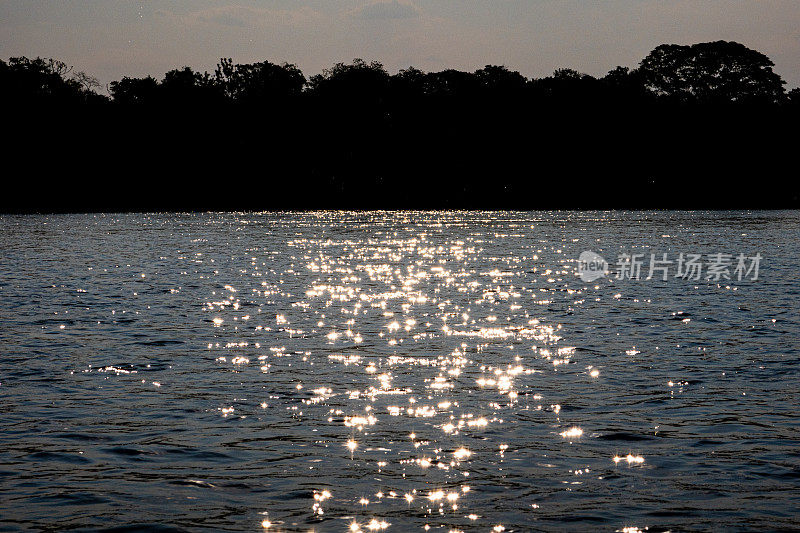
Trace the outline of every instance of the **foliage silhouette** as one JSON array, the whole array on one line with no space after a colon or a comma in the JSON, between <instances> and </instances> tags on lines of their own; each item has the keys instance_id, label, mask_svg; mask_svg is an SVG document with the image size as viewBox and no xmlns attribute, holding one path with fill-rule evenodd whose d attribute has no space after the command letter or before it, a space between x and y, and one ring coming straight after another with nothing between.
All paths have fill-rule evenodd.
<instances>
[{"instance_id":1,"label":"foliage silhouette","mask_svg":"<svg viewBox=\"0 0 800 533\"><path fill-rule=\"evenodd\" d=\"M144 78L133 78L125 77L121 80L112 82L108 88L114 102L127 105L138 104L148 104L153 105L158 102L158 96L159 82L154 78L149 76Z\"/></svg>"},{"instance_id":2,"label":"foliage silhouette","mask_svg":"<svg viewBox=\"0 0 800 533\"><path fill-rule=\"evenodd\" d=\"M795 88L788 92L787 97L787 101L792 104L796 105L800 104L800 88Z\"/></svg>"},{"instance_id":3,"label":"foliage silhouette","mask_svg":"<svg viewBox=\"0 0 800 533\"><path fill-rule=\"evenodd\" d=\"M270 101L283 101L290 98L299 96L306 84L306 78L296 66L290 64L276 65L267 61L253 64L234 64L231 59L222 59L218 65L215 74L214 83L228 100L243 104L254 105L261 105Z\"/></svg>"},{"instance_id":4,"label":"foliage silhouette","mask_svg":"<svg viewBox=\"0 0 800 533\"><path fill-rule=\"evenodd\" d=\"M244 64L221 58L213 75L185 67L167 72L162 79L125 77L108 85L109 98L98 94L96 80L54 60L15 58L0 63L0 94L10 111L8 125L16 134L6 149L19 161L35 161L27 196L6 196L0 210L79 210L359 208L683 208L800 207L798 182L793 180L795 132L800 106L798 88L787 93L767 57L736 43L716 42L690 46L662 45L649 54L637 68L616 67L599 79L567 68L540 79L530 79L501 65L488 65L471 73L451 69L430 73L411 67L390 75L382 64L358 59L349 64L339 63L308 80L295 65L264 62ZM65 161L86 170L80 179L61 179L46 189L40 186L45 176L62 176Z\"/></svg>"},{"instance_id":5,"label":"foliage silhouette","mask_svg":"<svg viewBox=\"0 0 800 533\"><path fill-rule=\"evenodd\" d=\"M660 97L686 102L708 102L721 103L744 102L760 102L777 103L784 98L783 80L772 71L773 63L767 56L734 42L719 41L688 46L670 45L660 45L643 60L639 69L645 87Z\"/></svg>"},{"instance_id":6,"label":"foliage silhouette","mask_svg":"<svg viewBox=\"0 0 800 533\"><path fill-rule=\"evenodd\" d=\"M52 59L37 58L32 60L25 57L12 57L7 62L0 60L0 97L5 104L67 105L71 104L102 103L107 99L94 92L100 86L96 79L82 72L75 72L63 62Z\"/></svg>"},{"instance_id":7,"label":"foliage silhouette","mask_svg":"<svg viewBox=\"0 0 800 533\"><path fill-rule=\"evenodd\" d=\"M366 111L373 110L385 104L389 85L389 76L382 64L377 62L367 63L361 59L355 59L351 65L340 63L318 75L311 77L308 89L309 94L328 105L339 106L346 106L356 110Z\"/></svg>"}]
</instances>

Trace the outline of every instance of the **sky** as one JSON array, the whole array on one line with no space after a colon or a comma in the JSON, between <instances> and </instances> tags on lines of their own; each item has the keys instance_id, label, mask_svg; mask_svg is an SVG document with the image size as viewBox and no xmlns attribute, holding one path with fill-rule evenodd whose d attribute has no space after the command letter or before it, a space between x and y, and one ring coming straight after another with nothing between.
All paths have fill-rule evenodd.
<instances>
[{"instance_id":1,"label":"sky","mask_svg":"<svg viewBox=\"0 0 800 533\"><path fill-rule=\"evenodd\" d=\"M355 57L382 62L391 73L412 66L431 72L446 69L474 70L489 64L504 65L529 77L543 77L564 66L599 77L618 65L634 67L655 47L665 43L688 44L718 40L734 40L767 54L776 64L775 71L787 81L787 88L800 87L800 0L149 0L0 0L0 57L54 57L98 78L102 85L125 76L161 76L170 69L185 66L212 72L220 57L229 57L240 63L265 61L295 63L309 77L338 62L349 62Z\"/></svg>"}]
</instances>

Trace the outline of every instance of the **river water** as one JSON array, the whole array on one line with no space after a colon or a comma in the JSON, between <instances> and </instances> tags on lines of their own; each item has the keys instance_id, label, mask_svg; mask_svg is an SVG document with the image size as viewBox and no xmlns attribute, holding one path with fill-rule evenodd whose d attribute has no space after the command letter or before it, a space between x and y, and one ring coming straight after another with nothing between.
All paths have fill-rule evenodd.
<instances>
[{"instance_id":1,"label":"river water","mask_svg":"<svg viewBox=\"0 0 800 533\"><path fill-rule=\"evenodd\" d=\"M0 216L0 530L347 531L756 530L800 527L800 303L800 212L567 212L245 213ZM577 276L579 254L591 250L611 263L611 273L588 282ZM680 254L701 255L701 276L678 276ZM643 254L638 280L616 264L621 254ZM728 254L733 264L719 275L706 276L713 255ZM652 253L670 267L647 280ZM749 271L735 270L741 253Z\"/></svg>"}]
</instances>

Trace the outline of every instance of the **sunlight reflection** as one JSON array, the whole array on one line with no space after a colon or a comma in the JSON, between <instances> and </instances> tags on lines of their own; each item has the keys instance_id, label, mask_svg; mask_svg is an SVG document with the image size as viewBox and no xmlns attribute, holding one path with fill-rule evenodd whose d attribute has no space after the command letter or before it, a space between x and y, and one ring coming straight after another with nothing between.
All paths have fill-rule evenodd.
<instances>
[{"instance_id":1,"label":"sunlight reflection","mask_svg":"<svg viewBox=\"0 0 800 533\"><path fill-rule=\"evenodd\" d=\"M386 530L391 524L368 511L382 514L402 529L408 529L407 517L423 512L429 529L460 531L469 524L500 533L506 529L492 509L484 507L482 486L498 476L514 476L538 451L518 448L514 436L522 419L543 441L555 431L567 441L583 438L583 429L560 421L561 407L574 394L603 383L599 371L590 353L562 344L566 326L553 320L580 305L584 287L565 286L563 264L544 258L560 249L530 238L535 225L499 228L494 215L487 215L484 228L452 238L445 233L449 223L436 214L422 227L398 223L410 220L406 214L336 215L382 219L382 223L347 226L343 234L325 225L329 213L313 213L301 226L293 227L281 250L254 243L247 251L248 263L239 270L227 273L217 261L208 275L217 281L201 301L209 336L203 342L220 372L235 374L239 389L253 391L222 399L209 408L221 423L238 423L248 417L267 427L279 427L283 414L321 449L342 445L350 452L329 464L298 448L308 475L318 475L332 484L352 475L365 482L341 483L334 501L329 490L315 490L310 519L320 528L330 513L353 532ZM514 256L499 246L511 234L525 241L524 251ZM587 445L554 440L557 446L577 453ZM263 529L278 529L274 508L262 524ZM614 457L614 463L640 464L638 456ZM552 459L539 459L542 469L554 468ZM569 472L589 472L584 463ZM547 378L558 372L558 388ZM469 478L475 488L461 484ZM520 506L532 509L529 499Z\"/></svg>"},{"instance_id":2,"label":"sunlight reflection","mask_svg":"<svg viewBox=\"0 0 800 533\"><path fill-rule=\"evenodd\" d=\"M563 438L569 439L573 439L580 438L583 434L583 430L578 427L573 427L560 433Z\"/></svg>"},{"instance_id":3,"label":"sunlight reflection","mask_svg":"<svg viewBox=\"0 0 800 533\"><path fill-rule=\"evenodd\" d=\"M616 464L622 461L626 462L630 465L637 465L642 464L645 460L643 456L629 454L623 457L618 456L614 456L612 460Z\"/></svg>"}]
</instances>

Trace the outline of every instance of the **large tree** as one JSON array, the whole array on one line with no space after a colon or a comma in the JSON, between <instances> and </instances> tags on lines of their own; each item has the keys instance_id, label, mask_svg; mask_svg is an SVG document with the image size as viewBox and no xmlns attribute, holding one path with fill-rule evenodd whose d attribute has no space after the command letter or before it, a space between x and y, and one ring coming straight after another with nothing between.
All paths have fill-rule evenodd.
<instances>
[{"instance_id":1,"label":"large tree","mask_svg":"<svg viewBox=\"0 0 800 533\"><path fill-rule=\"evenodd\" d=\"M675 45L661 45L651 52L641 63L639 73L646 88L657 96L681 102L708 102L719 103L742 102L778 102L784 98L783 80L772 70L773 62L765 55L736 42L718 41L687 46Z\"/></svg>"},{"instance_id":2,"label":"large tree","mask_svg":"<svg viewBox=\"0 0 800 533\"><path fill-rule=\"evenodd\" d=\"M159 83L155 78L150 76L143 78L135 78L125 77L118 81L114 81L110 83L109 90L114 102L128 105L133 104L153 104L157 103Z\"/></svg>"},{"instance_id":3,"label":"large tree","mask_svg":"<svg viewBox=\"0 0 800 533\"><path fill-rule=\"evenodd\" d=\"M388 89L390 77L381 63L377 62L367 63L361 59L355 59L351 65L339 63L330 69L326 69L322 74L313 76L310 80L309 86L312 94L336 101L349 103L360 106L367 106L382 102Z\"/></svg>"},{"instance_id":4,"label":"large tree","mask_svg":"<svg viewBox=\"0 0 800 533\"><path fill-rule=\"evenodd\" d=\"M163 104L185 106L208 104L214 104L222 102L224 97L212 78L207 72L203 73L195 72L188 66L181 69L175 69L167 72L159 85L159 96Z\"/></svg>"},{"instance_id":5,"label":"large tree","mask_svg":"<svg viewBox=\"0 0 800 533\"><path fill-rule=\"evenodd\" d=\"M299 95L306 84L306 78L296 66L291 64L276 65L268 61L250 64L234 64L231 59L222 59L217 67L215 77L216 83L220 85L225 95L236 102L262 105L284 100L288 97Z\"/></svg>"},{"instance_id":6,"label":"large tree","mask_svg":"<svg viewBox=\"0 0 800 533\"><path fill-rule=\"evenodd\" d=\"M95 92L99 85L96 79L82 72L74 72L72 67L60 61L40 58L32 59L25 57L12 57L7 62L0 60L0 97L4 102L17 104L47 102L51 103L68 104L105 101L106 99Z\"/></svg>"}]
</instances>

